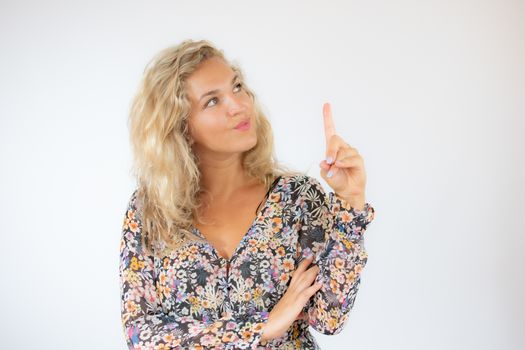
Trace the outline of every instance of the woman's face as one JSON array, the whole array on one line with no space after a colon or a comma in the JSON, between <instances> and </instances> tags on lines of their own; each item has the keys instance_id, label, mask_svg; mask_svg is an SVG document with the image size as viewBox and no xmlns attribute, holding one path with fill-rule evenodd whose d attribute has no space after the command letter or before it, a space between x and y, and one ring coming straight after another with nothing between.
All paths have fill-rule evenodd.
<instances>
[{"instance_id":1,"label":"woman's face","mask_svg":"<svg viewBox=\"0 0 525 350\"><path fill-rule=\"evenodd\" d=\"M240 79L224 60L218 57L213 57L204 61L187 79L187 94L192 106L189 121L189 132L194 141L193 148L197 155L228 156L234 153L242 153L254 147L257 143L257 137L255 127L255 113L253 101L244 88L243 83ZM237 125L246 120L249 124L247 128L236 128Z\"/></svg>"}]
</instances>

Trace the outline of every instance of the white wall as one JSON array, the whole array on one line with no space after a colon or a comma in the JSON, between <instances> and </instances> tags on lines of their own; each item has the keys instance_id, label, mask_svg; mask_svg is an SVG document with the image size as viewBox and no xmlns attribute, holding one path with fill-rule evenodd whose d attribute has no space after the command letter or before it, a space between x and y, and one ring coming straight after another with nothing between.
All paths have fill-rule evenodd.
<instances>
[{"instance_id":1,"label":"white wall","mask_svg":"<svg viewBox=\"0 0 525 350\"><path fill-rule=\"evenodd\" d=\"M129 174L131 158L126 121L129 106L147 62L161 49L187 38L211 40L241 66L272 120L279 159L320 179L318 164L324 156L322 102L331 101L337 132L363 155L368 175L367 198L376 208L376 219L366 232L369 260L351 318L342 333L332 337L315 334L323 348L376 349L525 349L525 293L524 254L525 144L521 137L525 131L525 3L517 0L347 1L60 1L2 0L0 7L0 93L1 231L0 345L1 349L126 349L119 319L118 250L123 214L135 182Z\"/></svg>"}]
</instances>

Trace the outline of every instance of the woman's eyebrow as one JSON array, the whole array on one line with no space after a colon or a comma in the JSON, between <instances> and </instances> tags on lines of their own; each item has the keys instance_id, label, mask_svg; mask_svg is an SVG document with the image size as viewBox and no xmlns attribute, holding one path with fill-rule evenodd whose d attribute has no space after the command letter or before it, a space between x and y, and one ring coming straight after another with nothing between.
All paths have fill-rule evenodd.
<instances>
[{"instance_id":1,"label":"woman's eyebrow","mask_svg":"<svg viewBox=\"0 0 525 350\"><path fill-rule=\"evenodd\" d=\"M220 91L218 89L214 89L214 90L209 91L204 94L200 97L199 102L205 97L211 95L215 94L216 93ZM231 82L232 85L237 79L239 77L238 74L235 74Z\"/></svg>"}]
</instances>

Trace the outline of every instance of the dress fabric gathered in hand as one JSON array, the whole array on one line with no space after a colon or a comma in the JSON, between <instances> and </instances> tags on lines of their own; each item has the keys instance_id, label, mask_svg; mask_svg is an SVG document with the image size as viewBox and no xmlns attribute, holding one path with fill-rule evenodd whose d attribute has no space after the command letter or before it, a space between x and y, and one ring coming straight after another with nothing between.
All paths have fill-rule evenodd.
<instances>
[{"instance_id":1,"label":"dress fabric gathered in hand","mask_svg":"<svg viewBox=\"0 0 525 350\"><path fill-rule=\"evenodd\" d=\"M320 349L310 331L309 326L324 334L337 334L345 327L360 284L361 273L367 261L363 238L368 224L374 219L375 210L368 202L360 212L332 192L326 193L317 179L306 175L280 176L268 195L267 199L230 259L221 257L210 243L191 242L176 250L157 257L144 254L141 243L141 214L136 189L132 194L125 214L120 245L120 276L122 325L129 349ZM297 319L282 337L273 339L263 344L260 339L270 311L279 301L286 291L294 271L302 259L312 255L320 270L315 282L323 282L322 286L310 299L303 309L309 320ZM202 236L197 228L192 228L196 234Z\"/></svg>"}]
</instances>

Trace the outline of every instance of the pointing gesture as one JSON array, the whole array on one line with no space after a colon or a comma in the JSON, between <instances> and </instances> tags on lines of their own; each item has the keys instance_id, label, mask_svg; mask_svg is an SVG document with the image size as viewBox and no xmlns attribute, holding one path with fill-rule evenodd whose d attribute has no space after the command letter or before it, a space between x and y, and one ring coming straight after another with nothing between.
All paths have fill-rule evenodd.
<instances>
[{"instance_id":1,"label":"pointing gesture","mask_svg":"<svg viewBox=\"0 0 525 350\"><path fill-rule=\"evenodd\" d=\"M326 159L320 162L321 176L334 191L338 197L345 199L351 206L358 210L363 209L365 202L365 194L366 176L363 159L356 149L347 144L340 136L336 134L329 103L324 103L323 108L324 127L326 143Z\"/></svg>"}]
</instances>

